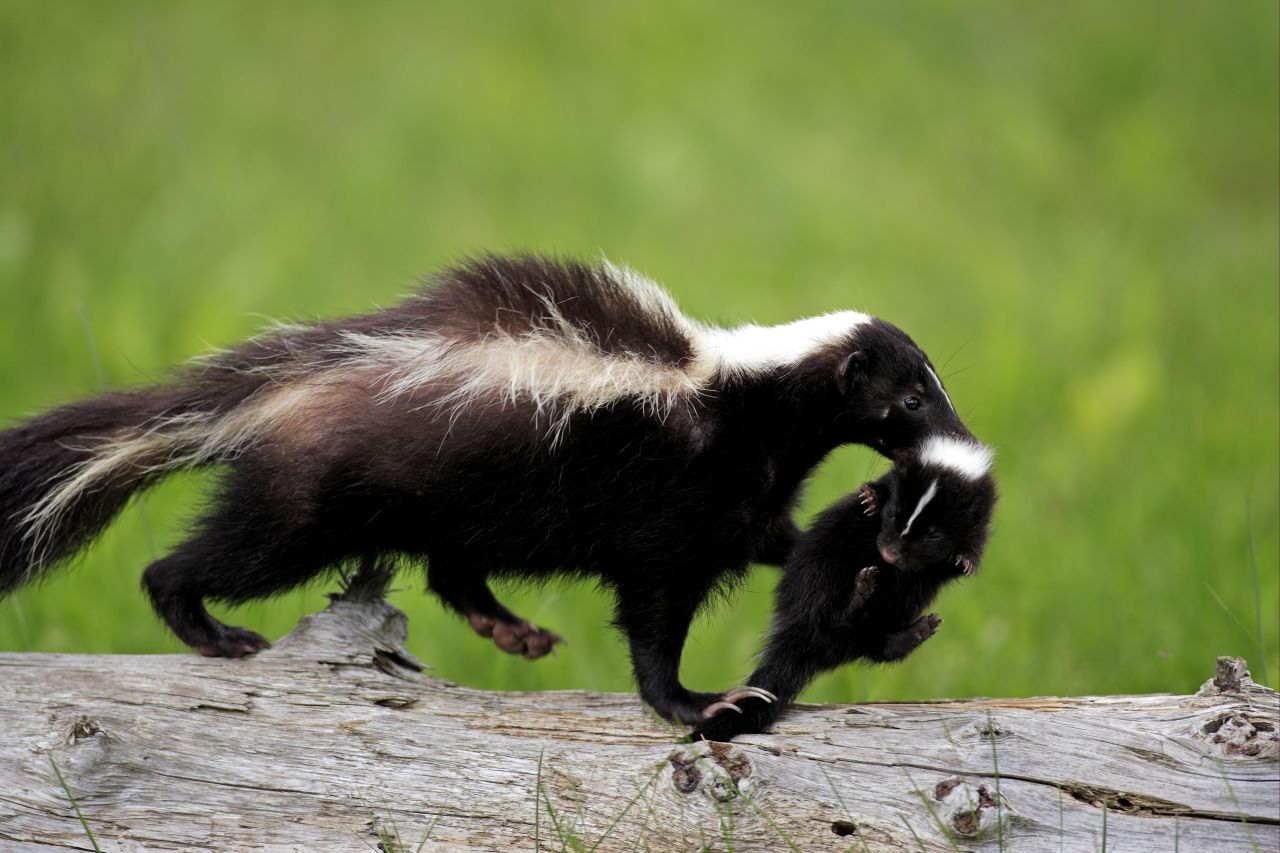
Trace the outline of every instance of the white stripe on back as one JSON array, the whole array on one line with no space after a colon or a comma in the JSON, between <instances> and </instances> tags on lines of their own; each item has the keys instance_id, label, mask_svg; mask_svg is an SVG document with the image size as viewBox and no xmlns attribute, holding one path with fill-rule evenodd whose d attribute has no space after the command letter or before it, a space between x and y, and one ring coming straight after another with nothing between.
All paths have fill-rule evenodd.
<instances>
[{"instance_id":1,"label":"white stripe on back","mask_svg":"<svg viewBox=\"0 0 1280 853\"><path fill-rule=\"evenodd\" d=\"M732 373L755 373L798 363L824 347L841 340L860 326L871 322L871 316L855 311L839 311L775 326L744 325L733 328L703 326L694 337L696 353L691 372L696 375L709 376L720 370Z\"/></svg>"}]
</instances>

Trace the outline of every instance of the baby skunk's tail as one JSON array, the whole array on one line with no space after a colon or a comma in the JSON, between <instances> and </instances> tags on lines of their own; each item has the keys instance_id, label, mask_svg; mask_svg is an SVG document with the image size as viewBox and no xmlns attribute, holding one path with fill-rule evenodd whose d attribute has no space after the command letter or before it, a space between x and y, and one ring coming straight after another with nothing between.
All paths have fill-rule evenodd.
<instances>
[{"instance_id":1,"label":"baby skunk's tail","mask_svg":"<svg viewBox=\"0 0 1280 853\"><path fill-rule=\"evenodd\" d=\"M87 546L124 507L132 495L173 470L225 460L255 438L271 414L260 404L265 377L215 369L189 375L183 383L137 390L108 393L51 410L0 433L0 595L4 595Z\"/></svg>"}]
</instances>

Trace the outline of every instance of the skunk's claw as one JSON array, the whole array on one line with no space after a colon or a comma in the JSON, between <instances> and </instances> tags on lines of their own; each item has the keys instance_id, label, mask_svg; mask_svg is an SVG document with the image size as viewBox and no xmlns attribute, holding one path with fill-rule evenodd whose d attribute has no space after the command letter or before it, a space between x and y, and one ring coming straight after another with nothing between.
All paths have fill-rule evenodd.
<instances>
[{"instance_id":1,"label":"skunk's claw","mask_svg":"<svg viewBox=\"0 0 1280 853\"><path fill-rule=\"evenodd\" d=\"M770 704L778 699L772 692L762 688L750 686L739 686L728 691L717 701L707 706L703 711L702 715L704 719L709 719L724 711L731 710L740 714L744 712L736 703L746 699L757 699Z\"/></svg>"},{"instance_id":2,"label":"skunk's claw","mask_svg":"<svg viewBox=\"0 0 1280 853\"><path fill-rule=\"evenodd\" d=\"M863 514L866 516L873 516L879 513L879 506L876 494L869 484L863 483L859 488L859 501L863 507Z\"/></svg>"},{"instance_id":3,"label":"skunk's claw","mask_svg":"<svg viewBox=\"0 0 1280 853\"><path fill-rule=\"evenodd\" d=\"M954 562L957 567L961 569L962 573L967 576L973 575L977 567L976 563L969 556L961 554L955 557Z\"/></svg>"},{"instance_id":4,"label":"skunk's claw","mask_svg":"<svg viewBox=\"0 0 1280 853\"><path fill-rule=\"evenodd\" d=\"M725 693L724 697L724 701L731 702L736 702L742 699L751 698L760 699L767 703L771 703L777 700L776 695L769 691L762 688L751 686L740 686L732 689Z\"/></svg>"}]
</instances>

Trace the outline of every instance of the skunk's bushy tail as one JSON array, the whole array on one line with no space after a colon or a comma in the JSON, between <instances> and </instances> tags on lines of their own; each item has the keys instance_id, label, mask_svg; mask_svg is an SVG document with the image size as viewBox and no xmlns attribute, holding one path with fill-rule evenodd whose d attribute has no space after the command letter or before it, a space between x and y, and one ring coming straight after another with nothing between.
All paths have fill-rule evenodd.
<instances>
[{"instance_id":1,"label":"skunk's bushy tail","mask_svg":"<svg viewBox=\"0 0 1280 853\"><path fill-rule=\"evenodd\" d=\"M214 369L173 385L108 393L51 410L0 433L0 595L4 595L85 548L125 506L133 495L175 469L226 460L259 433L264 414L255 394L265 383L265 378Z\"/></svg>"}]
</instances>

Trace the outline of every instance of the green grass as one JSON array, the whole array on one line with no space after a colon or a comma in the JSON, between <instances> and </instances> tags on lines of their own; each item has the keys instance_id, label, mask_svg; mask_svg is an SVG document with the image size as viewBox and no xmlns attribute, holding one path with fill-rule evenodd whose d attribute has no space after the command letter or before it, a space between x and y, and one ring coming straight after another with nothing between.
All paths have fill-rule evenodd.
<instances>
[{"instance_id":1,"label":"green grass","mask_svg":"<svg viewBox=\"0 0 1280 853\"><path fill-rule=\"evenodd\" d=\"M1256 675L1280 673L1278 220L1277 7L1273 2L985 3L645 4L34 2L0 1L0 416L21 415L110 386L147 382L181 359L244 338L269 318L331 317L394 301L419 275L474 249L524 247L622 259L665 282L694 317L774 323L837 308L861 308L901 324L932 354L974 432L997 447L1003 496L994 539L980 574L941 596L942 634L898 667L842 669L808 691L813 700L1194 690L1222 653L1246 656ZM175 543L210 474L174 478L127 512L75 569L0 602L0 650L84 652L177 651L137 588L150 552ZM480 687L631 689L624 648L607 626L607 598L579 585L507 591L515 609L565 635L570 645L537 664L501 655L419 591L421 578L402 574L395 600L411 614L411 649L445 677ZM729 687L745 674L768 616L773 572L758 569L732 604L699 621L686 652L685 679L696 688ZM815 475L801 511L804 520L884 466L867 450L838 451ZM275 636L324 603L324 586L233 612L232 619Z\"/></svg>"},{"instance_id":2,"label":"green grass","mask_svg":"<svg viewBox=\"0 0 1280 853\"><path fill-rule=\"evenodd\" d=\"M52 754L48 754L49 760L57 780L72 808L93 850L100 853L101 849L92 831L66 781Z\"/></svg>"},{"instance_id":3,"label":"green grass","mask_svg":"<svg viewBox=\"0 0 1280 853\"><path fill-rule=\"evenodd\" d=\"M369 816L368 827L376 842L376 846L362 837L356 836L365 846L377 853L420 853L432 834L439 819L438 815L432 818L416 845L411 845L410 841L402 837L401 832L394 817L383 817L366 807Z\"/></svg>"}]
</instances>

